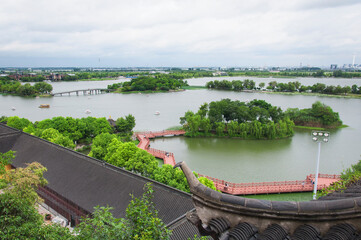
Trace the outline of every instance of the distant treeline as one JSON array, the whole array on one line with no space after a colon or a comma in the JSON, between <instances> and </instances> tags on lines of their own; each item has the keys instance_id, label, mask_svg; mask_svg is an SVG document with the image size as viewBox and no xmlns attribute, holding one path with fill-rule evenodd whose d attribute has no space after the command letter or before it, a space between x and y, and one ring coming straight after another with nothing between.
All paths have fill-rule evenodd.
<instances>
[{"instance_id":1,"label":"distant treeline","mask_svg":"<svg viewBox=\"0 0 361 240\"><path fill-rule=\"evenodd\" d=\"M34 84L33 86L28 83L27 83L23 85L18 81L10 80L0 80L0 92L3 93L16 95L23 96L33 96L41 94L50 94L53 89L52 85L44 82L39 82Z\"/></svg>"},{"instance_id":2,"label":"distant treeline","mask_svg":"<svg viewBox=\"0 0 361 240\"><path fill-rule=\"evenodd\" d=\"M117 83L110 85L108 85L108 89L116 89L121 88L122 93L123 92L136 91L163 91L176 90L182 87L183 86L188 86L187 82L186 82L181 79L177 79L175 76L162 74L163 75L147 76L143 76L136 78L132 79L129 82Z\"/></svg>"},{"instance_id":3,"label":"distant treeline","mask_svg":"<svg viewBox=\"0 0 361 240\"><path fill-rule=\"evenodd\" d=\"M278 83L275 81L270 81L265 89L277 92L311 92L325 94L336 94L334 95L351 93L356 94L361 94L361 86L358 86L355 84L351 86L343 86L337 85L337 86L322 84L324 83L317 83L310 86L306 86L297 81L293 82L283 83ZM264 89L265 85L263 82L256 86L256 83L252 80L247 79L242 81L240 80L235 80L231 81L225 80L219 80L211 81L207 82L205 86L210 89L233 90L233 91L252 90L260 90Z\"/></svg>"},{"instance_id":4,"label":"distant treeline","mask_svg":"<svg viewBox=\"0 0 361 240\"><path fill-rule=\"evenodd\" d=\"M361 77L361 73L360 71L356 72L348 72L340 70L332 71L325 71L318 68L306 68L303 70L297 70L275 71L226 71L227 75L230 76L243 76L266 77L325 77L346 78L359 78Z\"/></svg>"}]
</instances>

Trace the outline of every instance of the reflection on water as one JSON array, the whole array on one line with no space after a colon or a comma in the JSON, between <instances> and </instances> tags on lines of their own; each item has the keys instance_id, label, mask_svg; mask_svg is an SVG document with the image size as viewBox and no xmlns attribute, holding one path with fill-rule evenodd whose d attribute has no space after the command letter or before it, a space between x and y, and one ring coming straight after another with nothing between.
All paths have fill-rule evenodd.
<instances>
[{"instance_id":1,"label":"reflection on water","mask_svg":"<svg viewBox=\"0 0 361 240\"><path fill-rule=\"evenodd\" d=\"M245 151L250 152L259 152L260 148L264 152L268 152L279 151L290 146L292 138L285 139L281 139L276 141L270 140L245 140L234 138L231 139L227 138L181 138L181 142L187 145L187 149L191 151L195 151L204 150L212 152L220 151L224 154L241 154Z\"/></svg>"}]
</instances>

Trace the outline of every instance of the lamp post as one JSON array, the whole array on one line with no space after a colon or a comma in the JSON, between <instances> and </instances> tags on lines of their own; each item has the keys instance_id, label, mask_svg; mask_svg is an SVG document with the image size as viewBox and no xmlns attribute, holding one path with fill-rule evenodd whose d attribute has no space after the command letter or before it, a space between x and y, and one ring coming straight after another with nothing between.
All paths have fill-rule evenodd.
<instances>
[{"instance_id":1,"label":"lamp post","mask_svg":"<svg viewBox=\"0 0 361 240\"><path fill-rule=\"evenodd\" d=\"M329 140L330 134L329 132L321 131L313 131L312 134L312 139L313 141L318 143L318 155L317 159L316 172L314 186L313 196L313 200L316 200L317 189L319 170L320 155L321 149L321 143L327 143Z\"/></svg>"}]
</instances>

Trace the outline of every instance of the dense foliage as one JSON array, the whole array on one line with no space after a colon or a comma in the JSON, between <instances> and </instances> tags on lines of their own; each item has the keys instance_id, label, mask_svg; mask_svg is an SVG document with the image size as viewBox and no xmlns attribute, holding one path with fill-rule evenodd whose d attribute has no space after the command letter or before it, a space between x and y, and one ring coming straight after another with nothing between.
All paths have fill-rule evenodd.
<instances>
[{"instance_id":1,"label":"dense foliage","mask_svg":"<svg viewBox=\"0 0 361 240\"><path fill-rule=\"evenodd\" d=\"M149 183L144 186L144 192L142 198L136 198L131 194L132 199L126 210L126 216L122 219L115 219L110 211L113 208L107 207L96 207L92 218L85 218L79 225L76 230L78 234L77 234L76 239L86 240L91 239L126 240L130 239L137 240L152 240L154 239L165 240L170 238L171 233L165 226L162 220L158 217L158 213L152 201L153 191L151 184Z\"/></svg>"},{"instance_id":2,"label":"dense foliage","mask_svg":"<svg viewBox=\"0 0 361 240\"><path fill-rule=\"evenodd\" d=\"M26 83L22 85L19 81L9 80L1 80L0 83L0 92L2 93L19 95L20 96L32 96L46 94L50 94L53 89L52 85L44 82L40 82L36 83L32 86L31 84L27 83Z\"/></svg>"},{"instance_id":3,"label":"dense foliage","mask_svg":"<svg viewBox=\"0 0 361 240\"><path fill-rule=\"evenodd\" d=\"M290 119L294 121L295 125L302 126L316 127L327 128L335 128L341 126L342 122L340 118L338 113L333 111L330 107L318 101L312 104L312 108L305 109L291 108L287 109L285 113Z\"/></svg>"},{"instance_id":4,"label":"dense foliage","mask_svg":"<svg viewBox=\"0 0 361 240\"><path fill-rule=\"evenodd\" d=\"M351 167L345 170L341 173L341 180L338 181L333 183L328 187L323 189L319 195L324 196L330 193L337 191L342 191L346 189L348 187L355 184L360 184L361 178L361 159L358 163L351 165Z\"/></svg>"},{"instance_id":5,"label":"dense foliage","mask_svg":"<svg viewBox=\"0 0 361 240\"><path fill-rule=\"evenodd\" d=\"M12 117L3 118L2 121L7 122L7 126L13 127L33 135L43 138L47 140L68 148L74 148L76 143L82 142L86 143L90 143L93 138L98 135L102 133L113 133L114 129L110 125L106 118L99 118L89 117L85 118L77 119L70 117L55 117L51 119L47 119L37 122L33 123L26 119L14 116Z\"/></svg>"},{"instance_id":6,"label":"dense foliage","mask_svg":"<svg viewBox=\"0 0 361 240\"><path fill-rule=\"evenodd\" d=\"M103 133L94 138L91 150L89 156L105 161L111 164L142 175L143 176L148 177L157 181L184 191L189 192L189 187L186 179L182 171L178 169L175 169L169 165L158 166L158 161L149 153L139 148L132 142L121 142L116 135L112 134Z\"/></svg>"},{"instance_id":7,"label":"dense foliage","mask_svg":"<svg viewBox=\"0 0 361 240\"><path fill-rule=\"evenodd\" d=\"M350 86L343 86L343 87L339 85L335 86L331 85L328 86L322 83L317 83L310 86L306 86L297 81L293 82L283 83L278 83L275 81L271 81L266 88L271 91L278 92L310 92L324 94L329 94L338 95L342 94L347 95L348 93L357 94L361 94L361 86L354 85ZM250 90L260 90L265 87L265 83L260 83L258 88L253 80L245 79L244 81L238 80L229 81L227 80L220 80L210 81L206 83L206 87L210 89L231 90L235 91Z\"/></svg>"},{"instance_id":8,"label":"dense foliage","mask_svg":"<svg viewBox=\"0 0 361 240\"><path fill-rule=\"evenodd\" d=\"M176 90L183 86L187 86L187 83L180 79L175 78L171 76L164 74L157 74L159 75L149 76L143 76L131 79L132 80L128 82L124 82L122 85L121 91L123 92L136 91L163 91ZM115 85L111 85L107 87L113 90L114 86Z\"/></svg>"},{"instance_id":9,"label":"dense foliage","mask_svg":"<svg viewBox=\"0 0 361 240\"><path fill-rule=\"evenodd\" d=\"M188 136L213 135L221 136L238 137L245 139L272 139L293 136L293 123L289 118L285 117L281 109L278 107L273 106L263 100L254 100L250 102L231 101L230 99L223 99L223 100L204 104L200 107L198 112L194 113L190 111L186 112L184 117L181 117L181 123L186 131Z\"/></svg>"}]
</instances>

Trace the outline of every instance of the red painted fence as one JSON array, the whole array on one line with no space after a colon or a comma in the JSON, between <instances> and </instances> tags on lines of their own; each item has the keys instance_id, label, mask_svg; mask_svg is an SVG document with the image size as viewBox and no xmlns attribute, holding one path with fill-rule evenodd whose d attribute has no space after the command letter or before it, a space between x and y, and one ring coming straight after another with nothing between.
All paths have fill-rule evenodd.
<instances>
[{"instance_id":1,"label":"red painted fence","mask_svg":"<svg viewBox=\"0 0 361 240\"><path fill-rule=\"evenodd\" d=\"M313 191L313 183L315 176L314 174L308 175L304 181L290 181L268 182L244 183L234 183L199 174L199 176L208 178L213 181L217 189L223 192L234 195L264 194L269 193L301 192L306 192ZM146 151L156 157L163 160L165 164L175 165L175 159L173 153L152 148L149 148L150 138L165 136L173 136L184 135L186 131L180 130L163 130L165 131L153 132L140 132L136 133L136 136L139 141L138 147ZM317 189L319 190L340 179L340 175L323 174L319 174L319 177Z\"/></svg>"}]
</instances>

